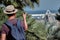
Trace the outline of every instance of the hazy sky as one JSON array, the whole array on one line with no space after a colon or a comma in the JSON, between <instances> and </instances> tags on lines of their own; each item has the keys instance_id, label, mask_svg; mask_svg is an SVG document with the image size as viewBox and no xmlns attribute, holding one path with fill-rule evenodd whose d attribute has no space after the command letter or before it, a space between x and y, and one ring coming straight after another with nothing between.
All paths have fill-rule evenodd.
<instances>
[{"instance_id":1,"label":"hazy sky","mask_svg":"<svg viewBox=\"0 0 60 40\"><path fill-rule=\"evenodd\" d=\"M35 3L35 7L34 10L49 10L47 9L57 10L60 6L60 0L40 0L39 8ZM24 10L27 11L31 11L32 9L28 7L25 7Z\"/></svg>"}]
</instances>

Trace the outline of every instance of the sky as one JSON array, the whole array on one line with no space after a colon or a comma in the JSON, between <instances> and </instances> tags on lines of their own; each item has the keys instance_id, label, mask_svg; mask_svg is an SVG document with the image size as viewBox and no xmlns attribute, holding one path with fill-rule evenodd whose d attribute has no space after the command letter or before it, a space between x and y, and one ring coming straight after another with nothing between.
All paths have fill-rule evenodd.
<instances>
[{"instance_id":1,"label":"sky","mask_svg":"<svg viewBox=\"0 0 60 40\"><path fill-rule=\"evenodd\" d=\"M39 7L35 4L34 3L35 8L33 10L29 7L28 6L23 9L26 11L31 11L42 10L50 10L48 9L53 10L58 10L58 9L60 6L60 0L40 0Z\"/></svg>"}]
</instances>

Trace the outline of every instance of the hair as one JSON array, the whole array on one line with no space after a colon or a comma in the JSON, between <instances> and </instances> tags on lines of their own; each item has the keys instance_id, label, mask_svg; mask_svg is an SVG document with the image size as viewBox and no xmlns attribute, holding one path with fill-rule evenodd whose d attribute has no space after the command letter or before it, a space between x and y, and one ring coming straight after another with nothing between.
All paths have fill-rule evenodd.
<instances>
[{"instance_id":1,"label":"hair","mask_svg":"<svg viewBox=\"0 0 60 40\"><path fill-rule=\"evenodd\" d=\"M7 14L8 17L10 17L14 15L15 15L15 13L13 14Z\"/></svg>"}]
</instances>

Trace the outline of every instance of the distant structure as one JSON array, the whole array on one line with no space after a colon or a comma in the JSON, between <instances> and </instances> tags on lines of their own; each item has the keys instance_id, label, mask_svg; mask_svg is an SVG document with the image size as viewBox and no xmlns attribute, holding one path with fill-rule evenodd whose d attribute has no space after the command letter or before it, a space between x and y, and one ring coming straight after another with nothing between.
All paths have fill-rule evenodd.
<instances>
[{"instance_id":1,"label":"distant structure","mask_svg":"<svg viewBox=\"0 0 60 40\"><path fill-rule=\"evenodd\" d=\"M30 16L31 14L33 19L34 18L38 20L44 19L46 15L51 16L55 16L55 14L59 12L55 11L47 10L48 11L44 11L37 13L39 12L35 13L31 13Z\"/></svg>"}]
</instances>

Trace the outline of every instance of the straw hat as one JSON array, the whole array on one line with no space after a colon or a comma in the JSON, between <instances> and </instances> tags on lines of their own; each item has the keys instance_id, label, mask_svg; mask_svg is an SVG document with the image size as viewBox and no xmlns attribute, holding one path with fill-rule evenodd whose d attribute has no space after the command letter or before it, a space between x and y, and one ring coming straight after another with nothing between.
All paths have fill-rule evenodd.
<instances>
[{"instance_id":1,"label":"straw hat","mask_svg":"<svg viewBox=\"0 0 60 40\"><path fill-rule=\"evenodd\" d=\"M9 5L5 8L4 13L7 14L12 14L17 12L18 10L13 7L15 6L11 5Z\"/></svg>"}]
</instances>

